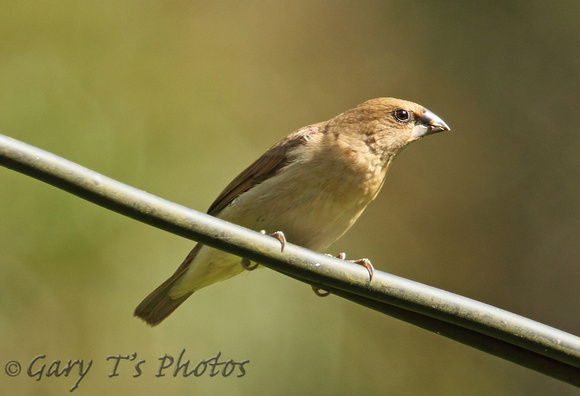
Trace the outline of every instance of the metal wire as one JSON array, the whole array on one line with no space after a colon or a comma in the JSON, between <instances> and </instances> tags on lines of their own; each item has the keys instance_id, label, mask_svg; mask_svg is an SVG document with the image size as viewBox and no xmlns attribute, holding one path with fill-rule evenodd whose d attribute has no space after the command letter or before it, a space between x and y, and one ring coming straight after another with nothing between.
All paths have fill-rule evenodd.
<instances>
[{"instance_id":1,"label":"metal wire","mask_svg":"<svg viewBox=\"0 0 580 396\"><path fill-rule=\"evenodd\" d=\"M164 230L255 261L286 275L331 292L336 295L486 352L580 387L580 338L526 318L474 300L376 270L372 282L368 283L368 271L362 267L290 244L281 253L279 241L275 239L171 202L119 182L48 152L0 134L0 165L30 176L116 212Z\"/></svg>"}]
</instances>

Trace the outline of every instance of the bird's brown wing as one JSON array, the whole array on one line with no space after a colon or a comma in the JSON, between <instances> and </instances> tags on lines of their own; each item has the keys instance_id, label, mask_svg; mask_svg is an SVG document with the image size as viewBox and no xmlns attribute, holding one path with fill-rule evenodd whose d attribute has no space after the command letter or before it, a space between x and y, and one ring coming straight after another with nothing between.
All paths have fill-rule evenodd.
<instances>
[{"instance_id":1,"label":"bird's brown wing","mask_svg":"<svg viewBox=\"0 0 580 396\"><path fill-rule=\"evenodd\" d=\"M318 131L321 125L317 124L302 128L296 131L277 143L229 183L209 208L207 213L214 216L218 215L220 212L239 196L255 185L260 183L274 175L289 163L288 152L295 147L305 143L310 135Z\"/></svg>"},{"instance_id":2,"label":"bird's brown wing","mask_svg":"<svg viewBox=\"0 0 580 396\"><path fill-rule=\"evenodd\" d=\"M215 216L241 194L274 174L289 163L288 151L297 146L305 143L310 135L318 130L318 124L313 126L305 127L293 133L273 146L263 155L235 178L224 190L209 208L208 214ZM175 282L183 276L204 244L198 243L189 254L169 279L164 282L144 299L135 310L134 315L139 317L152 326L157 325L169 315L193 293L193 291L177 298L172 298L169 293Z\"/></svg>"}]
</instances>

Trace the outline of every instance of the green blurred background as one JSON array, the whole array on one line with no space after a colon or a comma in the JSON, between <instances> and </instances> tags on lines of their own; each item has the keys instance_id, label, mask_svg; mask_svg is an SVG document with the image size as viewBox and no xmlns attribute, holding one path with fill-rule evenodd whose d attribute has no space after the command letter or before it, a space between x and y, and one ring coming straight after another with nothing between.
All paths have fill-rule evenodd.
<instances>
[{"instance_id":1,"label":"green blurred background","mask_svg":"<svg viewBox=\"0 0 580 396\"><path fill-rule=\"evenodd\" d=\"M575 1L550 2L366 1L243 1L3 1L0 26L0 132L57 154L116 179L204 212L228 181L276 141L301 126L325 120L371 97L394 96L418 102L445 119L453 131L427 138L403 153L394 164L381 194L348 234L332 246L331 252L347 251L349 257L370 257L376 268L477 299L578 335L580 291L580 134L577 126L580 98L580 4ZM196 294L163 324L153 330L131 316L135 305L174 270L194 243L123 217L10 170L0 169L0 386L5 394L66 394L77 378L77 369L68 377L33 379L25 373L29 360L44 353L46 365L55 360L93 359L93 366L74 394L269 394L508 395L577 394L574 387L335 297L317 299L308 286L266 269L230 280ZM250 360L245 377L155 377L162 354L177 356L183 347L192 365L221 351L221 360ZM120 364L117 378L108 378L113 366L106 356L133 354L146 361L138 378L128 363ZM12 359L22 363L22 374L12 378L4 373L4 365Z\"/></svg>"}]
</instances>

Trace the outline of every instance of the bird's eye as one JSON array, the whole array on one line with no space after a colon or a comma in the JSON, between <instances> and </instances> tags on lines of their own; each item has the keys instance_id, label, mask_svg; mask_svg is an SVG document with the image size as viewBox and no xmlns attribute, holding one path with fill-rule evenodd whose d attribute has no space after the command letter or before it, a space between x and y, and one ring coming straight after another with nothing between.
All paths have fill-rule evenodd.
<instances>
[{"instance_id":1,"label":"bird's eye","mask_svg":"<svg viewBox=\"0 0 580 396\"><path fill-rule=\"evenodd\" d=\"M396 111L395 109L394 115L395 119L400 122L407 122L410 120L410 116L409 112L403 109L397 109Z\"/></svg>"}]
</instances>

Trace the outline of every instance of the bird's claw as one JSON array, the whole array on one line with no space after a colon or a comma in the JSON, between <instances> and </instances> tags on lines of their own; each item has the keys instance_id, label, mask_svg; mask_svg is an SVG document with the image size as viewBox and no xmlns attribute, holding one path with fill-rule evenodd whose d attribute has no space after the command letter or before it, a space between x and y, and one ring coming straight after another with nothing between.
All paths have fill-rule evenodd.
<instances>
[{"instance_id":1,"label":"bird's claw","mask_svg":"<svg viewBox=\"0 0 580 396\"><path fill-rule=\"evenodd\" d=\"M281 245L281 252L283 252L285 247L286 241L286 239L284 233L280 231L277 231L271 234L266 234L266 230L260 230L260 233L266 235L270 236L280 241ZM252 265L250 260L245 258L242 258L241 264L244 269L248 271L252 271L256 269L259 265L260 264L256 263Z\"/></svg>"},{"instance_id":2,"label":"bird's claw","mask_svg":"<svg viewBox=\"0 0 580 396\"><path fill-rule=\"evenodd\" d=\"M286 239L284 233L281 231L277 231L271 234L266 234L266 231L264 230L260 230L260 233L266 235L270 236L280 241L281 245L281 252L283 252L285 247L286 241Z\"/></svg>"},{"instance_id":3,"label":"bird's claw","mask_svg":"<svg viewBox=\"0 0 580 396\"><path fill-rule=\"evenodd\" d=\"M355 260L347 260L352 263L360 265L366 268L368 272L370 277L369 282L372 281L374 274L374 268L370 260L366 258ZM320 297L325 297L331 294L330 292L326 291L321 291L322 289L313 286L312 288L315 294ZM342 252L335 257L342 260L346 259L346 253ZM332 256L327 254L328 256Z\"/></svg>"},{"instance_id":4,"label":"bird's claw","mask_svg":"<svg viewBox=\"0 0 580 396\"><path fill-rule=\"evenodd\" d=\"M326 297L331 294L329 291L326 291L322 289L312 286L312 288L315 294L320 297Z\"/></svg>"},{"instance_id":5,"label":"bird's claw","mask_svg":"<svg viewBox=\"0 0 580 396\"><path fill-rule=\"evenodd\" d=\"M242 258L241 263L242 267L246 270L248 271L252 271L256 269L259 265L258 263L255 263L253 266L250 260L245 258Z\"/></svg>"},{"instance_id":6,"label":"bird's claw","mask_svg":"<svg viewBox=\"0 0 580 396\"><path fill-rule=\"evenodd\" d=\"M356 264L360 265L366 268L369 273L370 279L369 277L369 282L373 280L372 279L374 275L374 268L370 260L366 258L361 258L363 259L353 260L347 260L349 261Z\"/></svg>"}]
</instances>

